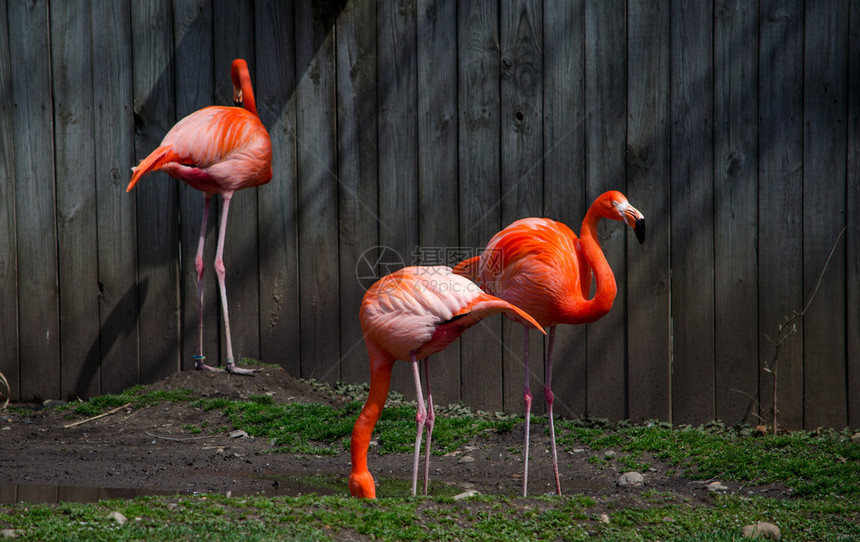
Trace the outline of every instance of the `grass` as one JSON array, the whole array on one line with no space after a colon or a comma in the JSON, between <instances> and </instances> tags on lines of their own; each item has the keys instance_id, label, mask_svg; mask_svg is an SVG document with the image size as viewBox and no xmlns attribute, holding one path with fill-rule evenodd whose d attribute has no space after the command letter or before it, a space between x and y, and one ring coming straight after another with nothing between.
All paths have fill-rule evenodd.
<instances>
[{"instance_id":1,"label":"grass","mask_svg":"<svg viewBox=\"0 0 860 542\"><path fill-rule=\"evenodd\" d=\"M558 441L562 450L589 447L592 459L602 466L644 471L657 459L688 478L730 480L749 485L779 483L791 490L791 499L714 495L710 506L695 505L668 492L642 489L640 506L618 506L613 496L596 498L580 495L519 498L486 495L455 502L443 487L431 498L384 497L373 503L340 496L266 497L229 497L210 495L151 497L83 504L68 503L47 505L20 504L0 506L0 529L14 529L23 540L339 540L343 539L418 540L634 540L717 541L740 540L740 527L759 520L778 524L785 540L860 540L860 444L850 442L851 431L799 432L781 436L761 435L746 428L731 428L715 422L701 427L673 427L665 423L613 424L598 420L558 420ZM231 427L274 441L277 451L292 453L333 454L348 447L348 438L362 401L354 399L341 408L315 404L278 404L266 395L243 401L201 398L186 390L163 392L137 387L124 392L65 407L70 415L90 416L131 402L132 409L165 402L185 402L191 407L223 411ZM476 414L458 405L436 419L434 441L437 454L448 453L481 434L514 430L521 418L483 413ZM410 453L414 442L414 407L397 400L386 409L375 433L380 453ZM379 495L407 495L407 487L386 487L383 480ZM192 433L224 431L224 427L188 426L184 429ZM107 516L116 509L130 519L123 527ZM350 389L347 396L358 399L362 392ZM610 518L608 525L598 520L604 511ZM545 427L545 420L534 418L535 427Z\"/></svg>"}]
</instances>

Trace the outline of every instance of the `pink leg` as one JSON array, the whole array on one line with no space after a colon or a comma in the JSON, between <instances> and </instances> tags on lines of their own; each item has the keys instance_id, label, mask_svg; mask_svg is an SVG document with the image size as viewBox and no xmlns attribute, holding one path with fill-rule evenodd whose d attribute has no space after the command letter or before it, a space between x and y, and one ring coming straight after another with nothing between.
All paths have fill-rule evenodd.
<instances>
[{"instance_id":1,"label":"pink leg","mask_svg":"<svg viewBox=\"0 0 860 542\"><path fill-rule=\"evenodd\" d=\"M205 235L211 199L211 195L205 193L204 198L204 208L197 253L195 260L195 265L197 273L198 320L198 347L197 352L194 356L195 362L195 369L220 372L222 370L208 365L204 362L205 358L203 352L203 327L204 293L203 287L204 267L203 256L205 240Z\"/></svg>"},{"instance_id":2,"label":"pink leg","mask_svg":"<svg viewBox=\"0 0 860 542\"><path fill-rule=\"evenodd\" d=\"M412 367L416 390L418 409L416 416L416 420L418 425L416 437L413 467L412 492L412 496L416 496L417 492L417 480L420 455L420 447L427 415L424 399L421 387L418 365L418 361L415 357L414 351L411 356Z\"/></svg>"},{"instance_id":3,"label":"pink leg","mask_svg":"<svg viewBox=\"0 0 860 542\"><path fill-rule=\"evenodd\" d=\"M218 278L220 290L225 329L227 352L227 372L234 374L252 375L260 369L243 369L236 366L233 355L231 339L225 281L226 271L223 261L223 251L225 239L227 216L228 218L229 205L232 194L232 192L222 194L222 214L220 223L219 234L215 263L215 268Z\"/></svg>"},{"instance_id":4,"label":"pink leg","mask_svg":"<svg viewBox=\"0 0 860 542\"><path fill-rule=\"evenodd\" d=\"M529 446L530 420L530 413L532 401L532 395L530 391L529 348L529 328L523 325L524 333L524 364L525 368L524 389L525 416L524 447L524 463L523 486L523 497L527 496L528 478Z\"/></svg>"},{"instance_id":5,"label":"pink leg","mask_svg":"<svg viewBox=\"0 0 860 542\"><path fill-rule=\"evenodd\" d=\"M428 496L429 474L429 468L433 428L435 419L435 412L432 397L429 374L429 358L424 360L425 374L425 378L427 389L428 413L426 423L426 429L427 433L425 449L425 462L424 485L424 496Z\"/></svg>"},{"instance_id":6,"label":"pink leg","mask_svg":"<svg viewBox=\"0 0 860 542\"><path fill-rule=\"evenodd\" d=\"M545 369L546 373L545 387L544 391L551 438L551 446L554 476L558 495L562 495L560 484L559 475L559 471L554 430L554 422L552 406L553 406L554 396L551 390L552 360L555 332L555 326L551 326L549 333L546 365Z\"/></svg>"}]
</instances>

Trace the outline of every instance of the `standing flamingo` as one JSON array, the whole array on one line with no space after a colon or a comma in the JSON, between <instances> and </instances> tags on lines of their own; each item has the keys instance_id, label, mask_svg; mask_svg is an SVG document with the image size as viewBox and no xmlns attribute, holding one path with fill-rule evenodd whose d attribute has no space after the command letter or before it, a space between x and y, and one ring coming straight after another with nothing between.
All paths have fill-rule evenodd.
<instances>
[{"instance_id":1,"label":"standing flamingo","mask_svg":"<svg viewBox=\"0 0 860 542\"><path fill-rule=\"evenodd\" d=\"M364 295L360 309L360 320L370 360L371 378L369 396L354 426L351 443L352 466L349 482L351 495L362 498L376 498L375 483L367 467L367 452L372 432L387 399L393 365L396 360L411 360L418 402L417 428L413 468L412 495L416 494L421 441L425 423L427 432L425 451L424 494L427 494L431 440L435 416L429 379L428 356L443 350L469 328L484 318L500 312L513 312L523 320L544 332L532 317L512 304L481 291L475 283L453 274L451 268L442 266L405 267L378 280ZM425 377L429 410L425 406L417 362L425 359Z\"/></svg>"},{"instance_id":2,"label":"standing flamingo","mask_svg":"<svg viewBox=\"0 0 860 542\"><path fill-rule=\"evenodd\" d=\"M198 328L199 342L194 366L200 370L221 371L204 363L203 346L203 249L211 196L221 194L222 210L216 256L214 264L220 288L227 347L227 373L251 375L259 370L238 368L233 357L225 282L226 269L222 260L229 204L234 191L267 183L272 179L272 150L269 135L258 117L248 68L244 59L235 59L231 67L234 103L245 107L209 106L190 114L177 123L167 134L160 145L135 168L126 192L131 190L142 176L153 171L162 171L202 192L204 196L204 209L196 259L198 306Z\"/></svg>"},{"instance_id":3,"label":"standing flamingo","mask_svg":"<svg viewBox=\"0 0 860 542\"><path fill-rule=\"evenodd\" d=\"M644 216L630 204L624 195L616 191L609 191L599 196L591 206L583 220L580 239L564 224L545 218L527 218L516 221L492 237L482 255L460 262L454 269L455 273L478 280L484 290L516 305L529 313L544 327L549 327L544 391L549 424L554 475L557 493L561 495L552 408L554 398L551 388L552 356L556 324L581 324L593 322L607 314L611 308L617 291L615 279L598 241L597 227L601 217L624 222L632 228L639 242L643 244L645 237ZM525 425L523 495L527 496L530 413L532 398L529 383L529 328L524 326L524 349L525 383L524 387ZM596 282L596 294L589 299L593 274Z\"/></svg>"}]
</instances>

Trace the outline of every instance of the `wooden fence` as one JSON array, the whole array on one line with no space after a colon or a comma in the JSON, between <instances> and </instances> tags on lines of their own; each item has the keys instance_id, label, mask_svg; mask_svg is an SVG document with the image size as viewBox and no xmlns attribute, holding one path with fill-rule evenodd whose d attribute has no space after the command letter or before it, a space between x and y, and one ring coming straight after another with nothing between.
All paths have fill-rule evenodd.
<instances>
[{"instance_id":1,"label":"wooden fence","mask_svg":"<svg viewBox=\"0 0 860 542\"><path fill-rule=\"evenodd\" d=\"M640 247L620 224L603 224L600 239L620 285L615 308L595 325L559 328L553 386L562 415L667 420L692 424L718 418L730 423L769 411L773 378L766 370L780 324L816 294L778 358L780 423L790 428L860 424L860 6L848 0L670 1L495 0L214 1L210 0L30 1L0 0L0 371L11 381L13 400L93 396L191 369L196 333L194 254L203 197L163 174L152 175L126 194L131 166L153 149L176 120L205 105L230 103L229 61L238 56L249 60L261 117L273 137L274 177L270 184L234 196L225 256L236 355L279 364L294 376L361 382L370 374L356 312L365 287L378 272L403 263L452 263L481 249L493 233L521 216L542 215L565 221L576 231L588 205L604 189L621 189L647 217L648 240ZM432 362L436 404L461 400L475 408L522 412L522 331L499 316L483 322ZM205 340L209 361L224 355L214 272L207 274ZM395 388L413 395L407 365L396 369ZM842 227L847 227L816 290L816 280ZM542 367L534 363L531 388L541 397ZM207 267L214 257L214 226L205 247Z\"/></svg>"}]
</instances>

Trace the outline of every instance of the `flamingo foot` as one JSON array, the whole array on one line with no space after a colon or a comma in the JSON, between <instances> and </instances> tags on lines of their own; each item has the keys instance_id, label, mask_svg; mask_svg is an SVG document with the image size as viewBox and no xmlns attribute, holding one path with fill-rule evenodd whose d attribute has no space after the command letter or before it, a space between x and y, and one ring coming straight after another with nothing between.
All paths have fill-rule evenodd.
<instances>
[{"instance_id":1,"label":"flamingo foot","mask_svg":"<svg viewBox=\"0 0 860 542\"><path fill-rule=\"evenodd\" d=\"M224 370L216 367L211 366L205 363L204 362L205 356L199 355L194 355L195 363L195 369L198 370L212 372L216 372L220 373L225 371Z\"/></svg>"},{"instance_id":2,"label":"flamingo foot","mask_svg":"<svg viewBox=\"0 0 860 542\"><path fill-rule=\"evenodd\" d=\"M235 362L228 361L226 368L226 372L237 375L253 376L262 370L261 368L252 368L254 369L241 368L236 365Z\"/></svg>"}]
</instances>

